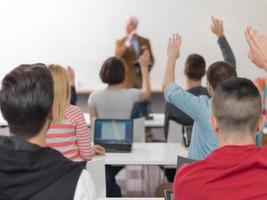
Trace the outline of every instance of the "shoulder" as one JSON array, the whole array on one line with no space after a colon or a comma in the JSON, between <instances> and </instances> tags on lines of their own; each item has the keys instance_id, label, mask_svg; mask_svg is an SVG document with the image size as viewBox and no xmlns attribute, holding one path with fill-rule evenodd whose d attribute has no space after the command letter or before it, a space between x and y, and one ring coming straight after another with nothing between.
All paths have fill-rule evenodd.
<instances>
[{"instance_id":1,"label":"shoulder","mask_svg":"<svg viewBox=\"0 0 267 200\"><path fill-rule=\"evenodd\" d=\"M127 38L127 36L125 36L117 40L116 41L117 44L122 43L124 43Z\"/></svg>"},{"instance_id":2,"label":"shoulder","mask_svg":"<svg viewBox=\"0 0 267 200\"><path fill-rule=\"evenodd\" d=\"M104 90L97 90L92 92L89 96L89 100L93 100L105 94L106 92L106 90L102 89Z\"/></svg>"},{"instance_id":3,"label":"shoulder","mask_svg":"<svg viewBox=\"0 0 267 200\"><path fill-rule=\"evenodd\" d=\"M78 181L77 184L74 197L74 200L83 200L92 199L96 199L96 195L95 188L93 181L88 171L86 170L82 170Z\"/></svg>"},{"instance_id":4,"label":"shoulder","mask_svg":"<svg viewBox=\"0 0 267 200\"><path fill-rule=\"evenodd\" d=\"M79 118L82 116L83 116L83 112L82 111L78 106L70 105L68 106L67 107L65 113L67 118L74 120L74 119Z\"/></svg>"}]
</instances>

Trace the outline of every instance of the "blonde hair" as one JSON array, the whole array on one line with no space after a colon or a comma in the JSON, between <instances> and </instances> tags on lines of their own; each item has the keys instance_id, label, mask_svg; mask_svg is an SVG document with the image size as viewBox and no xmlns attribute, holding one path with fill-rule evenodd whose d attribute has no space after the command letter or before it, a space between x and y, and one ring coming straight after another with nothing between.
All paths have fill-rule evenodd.
<instances>
[{"instance_id":1,"label":"blonde hair","mask_svg":"<svg viewBox=\"0 0 267 200\"><path fill-rule=\"evenodd\" d=\"M71 90L70 81L67 70L63 67L59 65L53 64L49 65L48 64L48 69L50 72L53 78L54 84L54 93L53 112L53 122L60 123L64 120L64 114L66 105L68 105L70 101L70 96Z\"/></svg>"}]
</instances>

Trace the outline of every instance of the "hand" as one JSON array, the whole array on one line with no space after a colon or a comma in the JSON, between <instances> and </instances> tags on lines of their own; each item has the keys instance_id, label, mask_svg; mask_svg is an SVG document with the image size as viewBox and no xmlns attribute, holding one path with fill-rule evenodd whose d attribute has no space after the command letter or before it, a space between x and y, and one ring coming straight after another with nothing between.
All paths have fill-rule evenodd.
<instances>
[{"instance_id":1,"label":"hand","mask_svg":"<svg viewBox=\"0 0 267 200\"><path fill-rule=\"evenodd\" d=\"M141 68L141 70L148 70L149 66L151 63L151 55L149 50L147 48L140 57L139 60L139 61Z\"/></svg>"},{"instance_id":2,"label":"hand","mask_svg":"<svg viewBox=\"0 0 267 200\"><path fill-rule=\"evenodd\" d=\"M177 33L175 34L173 34L173 35L169 40L168 48L167 53L169 58L178 59L180 55L180 50L182 39L181 41L181 36Z\"/></svg>"},{"instance_id":3,"label":"hand","mask_svg":"<svg viewBox=\"0 0 267 200\"><path fill-rule=\"evenodd\" d=\"M98 145L94 145L93 147L94 153L94 155L105 155L105 151L106 152L104 148L102 146Z\"/></svg>"},{"instance_id":4,"label":"hand","mask_svg":"<svg viewBox=\"0 0 267 200\"><path fill-rule=\"evenodd\" d=\"M214 34L218 36L219 39L221 37L224 36L224 32L223 21L220 19L216 18L212 16L211 19L212 19L211 30Z\"/></svg>"},{"instance_id":5,"label":"hand","mask_svg":"<svg viewBox=\"0 0 267 200\"><path fill-rule=\"evenodd\" d=\"M128 36L128 40L131 41L136 34L136 29L135 29L133 30L132 30Z\"/></svg>"},{"instance_id":6,"label":"hand","mask_svg":"<svg viewBox=\"0 0 267 200\"><path fill-rule=\"evenodd\" d=\"M75 74L73 68L72 69L69 65L67 68L68 75L71 83L71 86L74 86L75 84Z\"/></svg>"},{"instance_id":7,"label":"hand","mask_svg":"<svg viewBox=\"0 0 267 200\"><path fill-rule=\"evenodd\" d=\"M254 63L257 67L265 69L267 72L267 36L259 33L251 27L247 27L244 32L245 33L245 37L248 43L249 47L249 52L248 56L252 63Z\"/></svg>"}]
</instances>

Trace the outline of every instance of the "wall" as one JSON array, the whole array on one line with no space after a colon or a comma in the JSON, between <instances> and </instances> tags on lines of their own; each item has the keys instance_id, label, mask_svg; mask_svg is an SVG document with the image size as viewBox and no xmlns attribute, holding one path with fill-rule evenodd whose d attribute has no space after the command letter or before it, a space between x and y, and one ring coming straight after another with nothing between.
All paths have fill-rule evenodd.
<instances>
[{"instance_id":1,"label":"wall","mask_svg":"<svg viewBox=\"0 0 267 200\"><path fill-rule=\"evenodd\" d=\"M250 24L267 33L266 16L267 1L261 0L226 0L222 1L206 0L108 0L31 0L24 1L17 0L1 0L0 5L0 23L1 27L0 48L0 79L14 67L21 63L33 63L37 62L52 63L58 63L64 65L71 65L76 69L78 89L95 89L103 87L98 77L99 68L106 57L113 56L116 40L124 35L124 26L127 16L136 15L140 20L139 33L150 38L155 56L156 62L151 74L152 88L158 91L162 79L162 75L166 59L166 49L168 38L172 32L179 32L183 38L181 57L177 64L177 82L184 85L184 79L182 75L183 64L187 55L194 52L205 55L208 64L222 58L216 42L216 38L210 31L210 15L215 15L224 19L226 35L233 48L237 58L239 75L254 78L265 74L251 65L247 57L247 47L243 35L244 26Z\"/></svg>"}]
</instances>

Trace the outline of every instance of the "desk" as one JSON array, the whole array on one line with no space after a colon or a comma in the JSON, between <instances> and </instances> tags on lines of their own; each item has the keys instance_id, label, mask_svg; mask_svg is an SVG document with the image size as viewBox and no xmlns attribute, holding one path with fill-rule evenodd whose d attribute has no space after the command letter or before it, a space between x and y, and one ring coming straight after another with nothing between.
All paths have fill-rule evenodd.
<instances>
[{"instance_id":1,"label":"desk","mask_svg":"<svg viewBox=\"0 0 267 200\"><path fill-rule=\"evenodd\" d=\"M164 200L164 198L131 198L127 197L129 198L98 198L98 200Z\"/></svg>"},{"instance_id":2,"label":"desk","mask_svg":"<svg viewBox=\"0 0 267 200\"><path fill-rule=\"evenodd\" d=\"M104 157L106 166L107 165L160 165L164 166L166 165L170 166L175 167L177 163L177 156L180 155L186 157L188 153L188 149L181 144L175 143L134 143L132 149L133 150L129 153L107 153Z\"/></svg>"}]
</instances>

